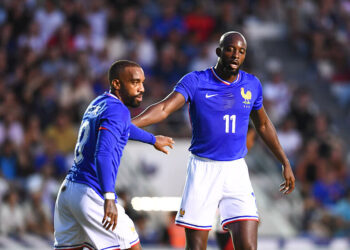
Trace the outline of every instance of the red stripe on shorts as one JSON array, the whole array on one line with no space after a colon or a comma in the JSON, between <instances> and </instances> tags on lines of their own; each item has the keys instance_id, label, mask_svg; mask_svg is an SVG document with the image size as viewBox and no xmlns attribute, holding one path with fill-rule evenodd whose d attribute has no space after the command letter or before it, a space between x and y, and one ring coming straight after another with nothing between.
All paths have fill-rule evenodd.
<instances>
[{"instance_id":1,"label":"red stripe on shorts","mask_svg":"<svg viewBox=\"0 0 350 250\"><path fill-rule=\"evenodd\" d=\"M140 243L140 240L137 241L133 244L130 246L132 247Z\"/></svg>"},{"instance_id":2,"label":"red stripe on shorts","mask_svg":"<svg viewBox=\"0 0 350 250\"><path fill-rule=\"evenodd\" d=\"M246 218L244 219L238 219L226 222L226 223L222 225L222 229L226 231L227 231L229 230L225 228L226 225L234 222L241 221L255 221L259 222L259 219L257 218Z\"/></svg>"},{"instance_id":3,"label":"red stripe on shorts","mask_svg":"<svg viewBox=\"0 0 350 250\"><path fill-rule=\"evenodd\" d=\"M212 228L205 229L201 228L193 227L187 225L179 224L175 223L176 225L182 227L190 229L193 229L201 231L210 231L211 229Z\"/></svg>"}]
</instances>

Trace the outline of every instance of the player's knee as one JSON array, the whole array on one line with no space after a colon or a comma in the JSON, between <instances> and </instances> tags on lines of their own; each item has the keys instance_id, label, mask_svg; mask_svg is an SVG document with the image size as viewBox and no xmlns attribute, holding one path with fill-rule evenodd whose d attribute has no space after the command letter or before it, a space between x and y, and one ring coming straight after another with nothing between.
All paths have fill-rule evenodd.
<instances>
[{"instance_id":1,"label":"player's knee","mask_svg":"<svg viewBox=\"0 0 350 250\"><path fill-rule=\"evenodd\" d=\"M247 241L249 242L245 242L242 244L242 248L237 248L237 250L257 250L257 246L255 242L251 241Z\"/></svg>"},{"instance_id":2,"label":"player's knee","mask_svg":"<svg viewBox=\"0 0 350 250\"><path fill-rule=\"evenodd\" d=\"M191 238L186 240L186 250L206 250L207 248L207 242L199 237L193 237Z\"/></svg>"},{"instance_id":3,"label":"player's knee","mask_svg":"<svg viewBox=\"0 0 350 250\"><path fill-rule=\"evenodd\" d=\"M238 238L236 237L233 241L235 248L233 249L238 250L256 250L257 248L257 242L255 240L244 238Z\"/></svg>"}]
</instances>

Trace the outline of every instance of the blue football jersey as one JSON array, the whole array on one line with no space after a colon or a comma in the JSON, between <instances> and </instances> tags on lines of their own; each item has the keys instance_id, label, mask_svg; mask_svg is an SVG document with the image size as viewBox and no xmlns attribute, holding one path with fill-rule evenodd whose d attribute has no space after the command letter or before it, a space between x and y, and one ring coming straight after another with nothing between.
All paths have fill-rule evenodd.
<instances>
[{"instance_id":1,"label":"blue football jersey","mask_svg":"<svg viewBox=\"0 0 350 250\"><path fill-rule=\"evenodd\" d=\"M114 192L114 190L118 169L123 150L128 140L131 121L130 113L128 109L117 97L110 93L104 93L91 102L84 114L79 131L78 139L75 150L75 156L73 165L66 177L69 180L80 183L83 183L92 187L102 198L104 192ZM105 155L109 162L104 162L97 168L96 155L100 153ZM103 143L99 138L104 131ZM100 168L103 168L104 174L101 172ZM100 148L98 144L103 144Z\"/></svg>"},{"instance_id":2,"label":"blue football jersey","mask_svg":"<svg viewBox=\"0 0 350 250\"><path fill-rule=\"evenodd\" d=\"M263 103L262 88L260 81L253 75L240 70L237 79L231 83L220 78L212 68L202 71L194 71L184 76L175 86L174 91L181 93L189 104L189 111L192 128L192 139L189 151L198 156L220 161L227 161L242 158L246 155L247 151L246 144L246 139L251 109L257 110L261 108Z\"/></svg>"}]
</instances>

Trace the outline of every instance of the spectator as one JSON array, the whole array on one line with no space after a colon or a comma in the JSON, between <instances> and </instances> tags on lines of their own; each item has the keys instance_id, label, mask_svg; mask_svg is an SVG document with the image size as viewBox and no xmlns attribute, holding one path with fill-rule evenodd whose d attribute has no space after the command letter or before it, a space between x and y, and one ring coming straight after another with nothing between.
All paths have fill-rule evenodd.
<instances>
[{"instance_id":1,"label":"spectator","mask_svg":"<svg viewBox=\"0 0 350 250\"><path fill-rule=\"evenodd\" d=\"M64 58L62 56L63 51L67 51L65 52L69 53L69 49L67 48L63 48L55 47L54 43L58 42L53 40L56 38L53 38L50 47L45 54L45 56L42 61L41 66L41 70L44 75L53 79L60 79L61 74L63 73L65 69L64 68L66 67Z\"/></svg>"},{"instance_id":2,"label":"spectator","mask_svg":"<svg viewBox=\"0 0 350 250\"><path fill-rule=\"evenodd\" d=\"M59 178L66 174L67 170L67 166L66 159L62 153L57 150L57 146L55 140L49 137L45 137L44 140L43 145L44 143L43 151L39 153L35 156L34 163L34 167L36 172L38 172L42 171L46 168L52 168L53 170L54 175Z\"/></svg>"},{"instance_id":3,"label":"spectator","mask_svg":"<svg viewBox=\"0 0 350 250\"><path fill-rule=\"evenodd\" d=\"M89 3L91 4L90 9L86 16L86 20L91 28L91 34L90 38L92 42L92 49L96 51L100 51L104 48L107 32L107 11L105 7L104 9L103 2L105 1L97 0L93 0Z\"/></svg>"},{"instance_id":4,"label":"spectator","mask_svg":"<svg viewBox=\"0 0 350 250\"><path fill-rule=\"evenodd\" d=\"M58 191L60 186L59 181L61 181L63 177L59 175L59 179L55 173L55 168L51 165L46 165L39 173L35 173L29 176L24 186L26 190L28 190L29 195L30 199L35 198L35 199L40 198L40 202L48 215L52 224L53 218L55 202ZM32 197L32 194L40 194L40 197Z\"/></svg>"},{"instance_id":5,"label":"spectator","mask_svg":"<svg viewBox=\"0 0 350 250\"><path fill-rule=\"evenodd\" d=\"M145 69L146 72L151 70L154 65L156 61L156 50L155 46L152 41L147 38L144 34L140 33L140 34L136 33L134 37L135 45L136 46L135 50L136 56L135 60L139 62L141 66Z\"/></svg>"},{"instance_id":6,"label":"spectator","mask_svg":"<svg viewBox=\"0 0 350 250\"><path fill-rule=\"evenodd\" d=\"M190 68L189 70L193 71L211 67L214 63L215 65L215 59L214 61L211 57L210 51L211 52L209 45L204 45L201 50L198 56L193 59L191 63Z\"/></svg>"},{"instance_id":7,"label":"spectator","mask_svg":"<svg viewBox=\"0 0 350 250\"><path fill-rule=\"evenodd\" d=\"M77 111L79 117L81 117L89 102L93 98L94 94L90 78L84 74L84 70L82 70L74 79L72 84L67 83L61 90L61 98L60 102L62 106L66 108L75 107L74 111ZM82 60L88 59L82 54ZM80 65L80 66L89 68L89 65Z\"/></svg>"},{"instance_id":8,"label":"spectator","mask_svg":"<svg viewBox=\"0 0 350 250\"><path fill-rule=\"evenodd\" d=\"M18 120L18 115L14 109L12 112L10 112L6 113L4 119L3 124L0 120L0 143L7 139L11 141L17 147L21 145L23 143L24 137L23 125L22 125L21 121Z\"/></svg>"},{"instance_id":9,"label":"spectator","mask_svg":"<svg viewBox=\"0 0 350 250\"><path fill-rule=\"evenodd\" d=\"M278 124L281 123L285 115L288 114L290 105L291 97L291 92L292 92L290 88L284 80L282 75L281 68L282 67L281 62L275 60L271 60L268 64L268 69L270 73L270 77L271 81L267 81L264 86L264 103L266 103L266 108L269 113L270 118L273 122Z\"/></svg>"},{"instance_id":10,"label":"spectator","mask_svg":"<svg viewBox=\"0 0 350 250\"><path fill-rule=\"evenodd\" d=\"M26 31L30 22L32 18L31 14L22 1L10 1L8 7L7 22L13 25L14 37L17 37L16 38L22 33Z\"/></svg>"},{"instance_id":11,"label":"spectator","mask_svg":"<svg viewBox=\"0 0 350 250\"><path fill-rule=\"evenodd\" d=\"M181 33L184 33L185 29L184 28L184 24L183 17L179 15L178 14L176 5L164 5L162 9L162 16L155 21L153 29L154 31L153 35L154 37L157 41L161 41L163 39L167 39L172 31L177 31Z\"/></svg>"},{"instance_id":12,"label":"spectator","mask_svg":"<svg viewBox=\"0 0 350 250\"><path fill-rule=\"evenodd\" d=\"M302 187L302 191L304 191L304 195L308 194L312 184L322 175L319 173L324 172L325 166L325 162L320 159L319 154L319 143L315 140L311 140L307 142L307 143L301 151L303 152L296 165L296 174L297 178L301 183Z\"/></svg>"},{"instance_id":13,"label":"spectator","mask_svg":"<svg viewBox=\"0 0 350 250\"><path fill-rule=\"evenodd\" d=\"M58 93L54 81L50 79L44 84L45 79L40 77L39 75L37 81L40 81L40 86L37 90L38 92L39 98L33 101L35 104L35 110L38 115L39 115L40 119L43 123L43 127L46 128L49 124L53 123L56 117L56 114L58 110ZM40 70L38 70L32 73L36 75L41 73ZM38 82L33 82L33 84L38 84Z\"/></svg>"},{"instance_id":14,"label":"spectator","mask_svg":"<svg viewBox=\"0 0 350 250\"><path fill-rule=\"evenodd\" d=\"M213 18L209 15L207 13L204 9L204 5L203 3L196 6L195 6L193 11L186 15L184 20L187 31L192 33L193 32L198 42L203 42L207 41L215 26L215 19Z\"/></svg>"},{"instance_id":15,"label":"spectator","mask_svg":"<svg viewBox=\"0 0 350 250\"><path fill-rule=\"evenodd\" d=\"M0 169L2 173L3 176L8 180L15 181L17 176L17 164L18 160L17 153L15 150L15 146L14 145L11 141L7 140L2 144L2 145L0 153Z\"/></svg>"},{"instance_id":16,"label":"spectator","mask_svg":"<svg viewBox=\"0 0 350 250\"><path fill-rule=\"evenodd\" d=\"M27 123L25 127L23 147L27 150L32 153L36 153L40 149L43 137L41 129L41 122L38 116L36 115L31 115L28 119Z\"/></svg>"},{"instance_id":17,"label":"spectator","mask_svg":"<svg viewBox=\"0 0 350 250\"><path fill-rule=\"evenodd\" d=\"M30 198L28 202L24 206L24 215L26 230L29 233L38 235L46 239L51 240L53 239L53 226L52 222L50 209L45 205L47 204L42 203L42 195L40 191L36 192L30 193Z\"/></svg>"},{"instance_id":18,"label":"spectator","mask_svg":"<svg viewBox=\"0 0 350 250\"><path fill-rule=\"evenodd\" d=\"M75 49L74 44L74 37L73 37L70 25L67 23L63 23L53 35L49 40L47 44L48 48L49 49L54 48L58 48L61 52L61 56L65 57L70 55L70 54L74 52Z\"/></svg>"},{"instance_id":19,"label":"spectator","mask_svg":"<svg viewBox=\"0 0 350 250\"><path fill-rule=\"evenodd\" d=\"M316 109L311 96L307 89L302 88L297 90L293 99L292 100L290 110L290 115L296 122L296 127L302 135L304 137L308 139L313 135L314 131L314 118L316 114Z\"/></svg>"},{"instance_id":20,"label":"spectator","mask_svg":"<svg viewBox=\"0 0 350 250\"><path fill-rule=\"evenodd\" d=\"M345 236L349 235L350 231L350 192L348 189L347 193L343 199L339 200L331 210L332 215L336 217L334 219L338 221L338 227L335 233L338 236Z\"/></svg>"},{"instance_id":21,"label":"spectator","mask_svg":"<svg viewBox=\"0 0 350 250\"><path fill-rule=\"evenodd\" d=\"M29 28L27 32L21 35L18 39L18 43L20 47L27 47L39 54L43 52L45 47L46 47L46 44L43 38L41 37L40 28L39 24L34 21L29 24Z\"/></svg>"},{"instance_id":22,"label":"spectator","mask_svg":"<svg viewBox=\"0 0 350 250\"><path fill-rule=\"evenodd\" d=\"M36 11L35 15L35 19L39 24L41 37L45 43L46 43L58 28L62 25L64 20L64 16L62 12L57 8L56 9L55 2L52 0L45 0L44 8L40 8Z\"/></svg>"},{"instance_id":23,"label":"spectator","mask_svg":"<svg viewBox=\"0 0 350 250\"><path fill-rule=\"evenodd\" d=\"M25 217L23 209L19 202L19 195L17 190L11 187L8 192L4 198L4 202L0 211L0 221L1 219L0 227L0 231L5 235L10 235L16 238L20 238L25 231L25 226L24 219Z\"/></svg>"},{"instance_id":24,"label":"spectator","mask_svg":"<svg viewBox=\"0 0 350 250\"><path fill-rule=\"evenodd\" d=\"M332 208L336 203L337 202L342 199L345 193L345 188L337 179L337 172L331 169L327 169L325 175L314 183L312 189L312 193L317 202L322 206L328 208Z\"/></svg>"},{"instance_id":25,"label":"spectator","mask_svg":"<svg viewBox=\"0 0 350 250\"><path fill-rule=\"evenodd\" d=\"M74 149L78 132L73 125L71 121L71 119L68 110L62 110L60 111L59 111L56 117L55 122L53 125L48 127L45 133L46 136L51 140L53 144L57 146L57 151L66 155L74 151Z\"/></svg>"},{"instance_id":26,"label":"spectator","mask_svg":"<svg viewBox=\"0 0 350 250\"><path fill-rule=\"evenodd\" d=\"M85 22L81 22L77 27L77 31L75 36L74 37L74 46L77 50L78 51L84 51L89 50L93 48L93 46L91 38L91 27Z\"/></svg>"},{"instance_id":27,"label":"spectator","mask_svg":"<svg viewBox=\"0 0 350 250\"><path fill-rule=\"evenodd\" d=\"M302 145L302 138L299 131L296 130L295 125L295 121L292 119L287 117L282 123L281 128L276 130L281 144L288 158L291 162L293 167L296 160L296 158Z\"/></svg>"}]
</instances>

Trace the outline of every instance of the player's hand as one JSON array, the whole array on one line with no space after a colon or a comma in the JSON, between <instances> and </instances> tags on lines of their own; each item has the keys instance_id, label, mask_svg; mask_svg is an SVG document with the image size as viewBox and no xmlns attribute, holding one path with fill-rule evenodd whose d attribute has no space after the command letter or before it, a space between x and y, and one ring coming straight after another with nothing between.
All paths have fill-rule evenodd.
<instances>
[{"instance_id":1,"label":"player's hand","mask_svg":"<svg viewBox=\"0 0 350 250\"><path fill-rule=\"evenodd\" d=\"M285 181L281 184L280 185L280 190L278 190L284 194L289 194L294 190L295 186L295 178L290 165L289 164L285 166L283 164L282 169L282 173L284 180Z\"/></svg>"},{"instance_id":2,"label":"player's hand","mask_svg":"<svg viewBox=\"0 0 350 250\"><path fill-rule=\"evenodd\" d=\"M166 146L170 147L171 149L173 148L174 140L171 138L166 136L158 135L156 137L155 135L156 141L154 145L155 149L156 149L166 154L168 154L168 150L167 150Z\"/></svg>"},{"instance_id":3,"label":"player's hand","mask_svg":"<svg viewBox=\"0 0 350 250\"><path fill-rule=\"evenodd\" d=\"M104 204L104 216L102 221L103 227L107 230L109 230L111 227L112 225L112 231L116 228L117 222L118 213L117 208L115 202L115 200L109 199L105 199Z\"/></svg>"}]
</instances>

